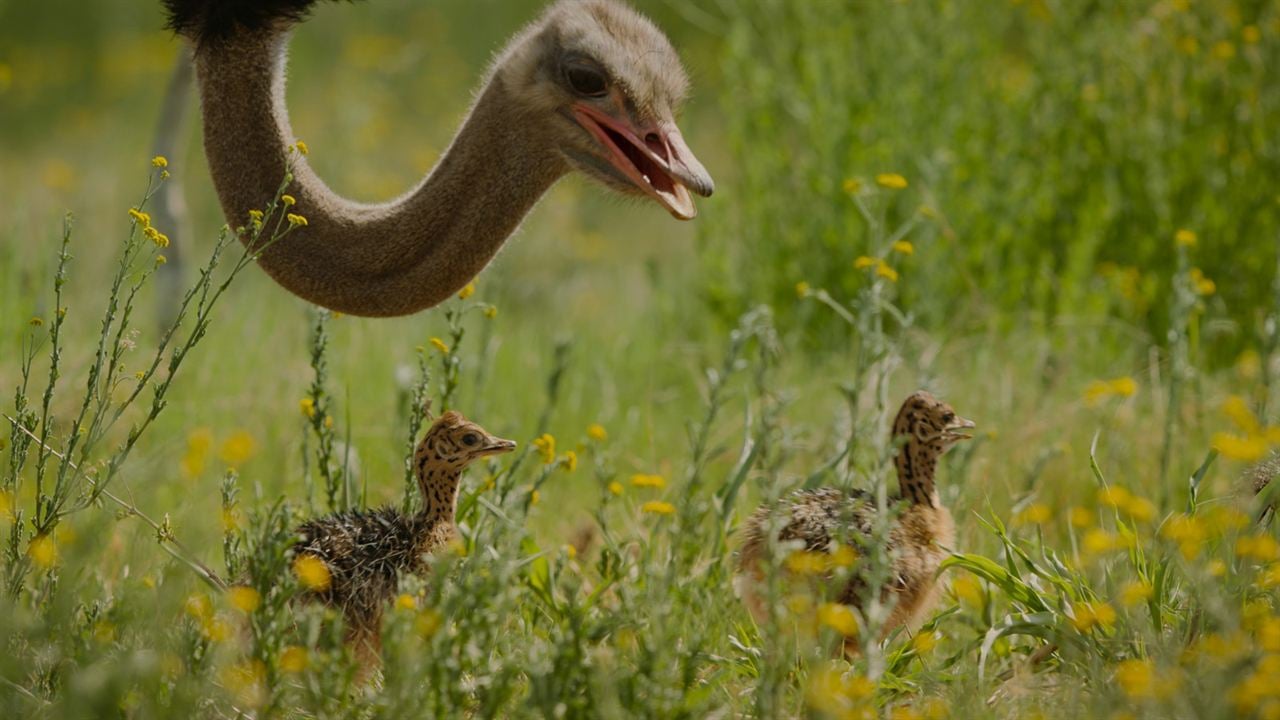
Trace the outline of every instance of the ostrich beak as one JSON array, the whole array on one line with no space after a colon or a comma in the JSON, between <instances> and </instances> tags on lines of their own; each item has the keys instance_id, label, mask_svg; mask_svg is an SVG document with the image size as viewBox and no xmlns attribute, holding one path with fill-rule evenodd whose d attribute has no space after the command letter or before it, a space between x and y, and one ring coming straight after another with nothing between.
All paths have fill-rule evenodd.
<instances>
[{"instance_id":1,"label":"ostrich beak","mask_svg":"<svg viewBox=\"0 0 1280 720\"><path fill-rule=\"evenodd\" d=\"M662 205L677 219L690 220L698 215L690 191L702 197L709 197L714 191L714 181L686 144L677 126L672 122L665 122L646 129L629 127L627 123L584 103L576 103L571 108L574 119L606 149L606 159L612 167L641 191Z\"/></svg>"},{"instance_id":2,"label":"ostrich beak","mask_svg":"<svg viewBox=\"0 0 1280 720\"><path fill-rule=\"evenodd\" d=\"M492 437L487 440L485 445L480 452L481 456L486 456L504 454L513 451L517 445L516 441Z\"/></svg>"},{"instance_id":3,"label":"ostrich beak","mask_svg":"<svg viewBox=\"0 0 1280 720\"><path fill-rule=\"evenodd\" d=\"M956 419L943 430L944 439L950 442L972 439L972 435L961 431L974 429L977 425L972 421L960 417L956 417Z\"/></svg>"}]
</instances>

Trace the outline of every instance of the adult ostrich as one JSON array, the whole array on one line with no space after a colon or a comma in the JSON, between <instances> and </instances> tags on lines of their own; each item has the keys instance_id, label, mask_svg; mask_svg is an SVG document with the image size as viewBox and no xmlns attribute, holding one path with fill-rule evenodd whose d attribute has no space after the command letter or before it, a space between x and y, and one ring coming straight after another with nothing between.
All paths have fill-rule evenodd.
<instances>
[{"instance_id":1,"label":"adult ostrich","mask_svg":"<svg viewBox=\"0 0 1280 720\"><path fill-rule=\"evenodd\" d=\"M541 196L569 170L579 170L621 193L652 198L678 219L691 220L697 213L690 193L710 196L714 182L684 142L674 118L687 90L687 77L670 42L650 21L615 0L561 0L513 38L495 60L464 122L440 162L418 185L399 198L379 205L353 202L335 194L290 147L295 142L285 104L285 65L290 29L304 18L317 0L165 0L172 28L192 42L201 98L206 155L222 208L232 226L244 224L248 212L272 197L291 163L298 212L309 223L264 253L259 263L282 287L311 302L353 315L390 316L410 314L446 300L482 270Z\"/></svg>"}]
</instances>

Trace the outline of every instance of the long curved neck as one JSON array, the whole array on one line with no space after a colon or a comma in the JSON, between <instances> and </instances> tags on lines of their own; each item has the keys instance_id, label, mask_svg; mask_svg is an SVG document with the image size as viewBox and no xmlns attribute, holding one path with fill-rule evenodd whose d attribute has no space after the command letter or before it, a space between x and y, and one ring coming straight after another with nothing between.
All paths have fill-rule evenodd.
<instances>
[{"instance_id":1,"label":"long curved neck","mask_svg":"<svg viewBox=\"0 0 1280 720\"><path fill-rule=\"evenodd\" d=\"M350 314L372 316L406 315L440 303L469 282L486 265L536 202L568 169L564 160L515 112L500 72L484 87L465 122L436 168L414 189L394 201L381 204L359 204L336 195L290 147L295 141L285 105L285 63L288 33L243 33L225 42L201 46L195 57L202 101L205 145L211 173L224 212L233 227L245 224L249 209L262 209L274 196L290 165L295 179L288 191L299 201L292 211L304 216L308 223L266 251L258 262L280 285L311 302Z\"/></svg>"},{"instance_id":2,"label":"long curved neck","mask_svg":"<svg viewBox=\"0 0 1280 720\"><path fill-rule=\"evenodd\" d=\"M938 503L934 481L938 456L936 451L912 437L900 450L896 458L896 465L901 495L915 505L924 505L930 507L937 507Z\"/></svg>"}]
</instances>

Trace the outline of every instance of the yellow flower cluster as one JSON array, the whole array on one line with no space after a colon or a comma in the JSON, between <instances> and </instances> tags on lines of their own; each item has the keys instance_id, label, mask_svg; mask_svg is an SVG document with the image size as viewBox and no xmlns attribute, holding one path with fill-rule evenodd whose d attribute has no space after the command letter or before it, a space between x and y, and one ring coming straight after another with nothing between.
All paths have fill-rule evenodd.
<instances>
[{"instance_id":1,"label":"yellow flower cluster","mask_svg":"<svg viewBox=\"0 0 1280 720\"><path fill-rule=\"evenodd\" d=\"M1175 232L1174 238L1175 244L1179 247L1193 247L1198 243L1198 238L1195 232L1188 229L1180 229Z\"/></svg>"},{"instance_id":2,"label":"yellow flower cluster","mask_svg":"<svg viewBox=\"0 0 1280 720\"><path fill-rule=\"evenodd\" d=\"M315 403L313 399L308 397L301 399L299 404L301 413L306 417L310 419L314 418L317 411Z\"/></svg>"},{"instance_id":3,"label":"yellow flower cluster","mask_svg":"<svg viewBox=\"0 0 1280 720\"><path fill-rule=\"evenodd\" d=\"M544 464L550 464L555 461L556 455L556 442L554 436L545 433L531 442L531 444L538 452L542 459Z\"/></svg>"},{"instance_id":4,"label":"yellow flower cluster","mask_svg":"<svg viewBox=\"0 0 1280 720\"><path fill-rule=\"evenodd\" d=\"M602 425L598 423L592 423L587 429L587 434L590 439L599 442L605 442L608 438L608 434L606 428Z\"/></svg>"},{"instance_id":5,"label":"yellow flower cluster","mask_svg":"<svg viewBox=\"0 0 1280 720\"><path fill-rule=\"evenodd\" d=\"M817 616L818 622L835 630L845 637L853 638L858 636L860 627L856 613L847 605L836 603L824 603L818 607Z\"/></svg>"},{"instance_id":6,"label":"yellow flower cluster","mask_svg":"<svg viewBox=\"0 0 1280 720\"><path fill-rule=\"evenodd\" d=\"M805 694L807 704L813 709L829 717L844 718L878 718L879 714L871 703L876 687L874 682L864 676L846 673L835 663L830 663L813 673L807 682Z\"/></svg>"},{"instance_id":7,"label":"yellow flower cluster","mask_svg":"<svg viewBox=\"0 0 1280 720\"><path fill-rule=\"evenodd\" d=\"M1204 296L1208 296L1216 293L1216 284L1213 280L1206 277L1200 268L1192 268L1189 272L1189 277L1192 288L1197 295Z\"/></svg>"},{"instance_id":8,"label":"yellow flower cluster","mask_svg":"<svg viewBox=\"0 0 1280 720\"><path fill-rule=\"evenodd\" d=\"M571 473L577 470L578 458L576 452L572 450L568 450L562 455L560 460L561 466L565 471Z\"/></svg>"},{"instance_id":9,"label":"yellow flower cluster","mask_svg":"<svg viewBox=\"0 0 1280 720\"><path fill-rule=\"evenodd\" d=\"M331 573L323 560L312 555L303 554L298 556L293 563L293 571L304 587L317 592L325 590L331 585Z\"/></svg>"},{"instance_id":10,"label":"yellow flower cluster","mask_svg":"<svg viewBox=\"0 0 1280 720\"><path fill-rule=\"evenodd\" d=\"M855 269L861 270L868 269L874 269L875 274L892 282L896 282L899 278L899 273L889 265L885 260L866 256L861 256L855 260L854 265Z\"/></svg>"},{"instance_id":11,"label":"yellow flower cluster","mask_svg":"<svg viewBox=\"0 0 1280 720\"><path fill-rule=\"evenodd\" d=\"M291 227L305 227L309 224L303 215L289 213L286 218Z\"/></svg>"},{"instance_id":12,"label":"yellow flower cluster","mask_svg":"<svg viewBox=\"0 0 1280 720\"><path fill-rule=\"evenodd\" d=\"M1109 628L1115 624L1117 617L1116 610L1107 602L1078 602L1073 604L1071 621L1078 631L1085 633L1090 632L1094 627Z\"/></svg>"},{"instance_id":13,"label":"yellow flower cluster","mask_svg":"<svg viewBox=\"0 0 1280 720\"><path fill-rule=\"evenodd\" d=\"M1086 403L1092 406L1100 403L1104 400L1113 397L1130 397L1136 394L1138 387L1136 381L1131 377L1126 376L1109 380L1102 380L1094 381L1087 386L1084 395Z\"/></svg>"},{"instance_id":14,"label":"yellow flower cluster","mask_svg":"<svg viewBox=\"0 0 1280 720\"><path fill-rule=\"evenodd\" d=\"M1231 396L1223 403L1222 412L1236 428L1236 432L1219 432L1214 434L1212 438L1213 447L1226 457L1246 462L1255 462L1262 459L1275 446L1280 444L1280 426L1267 426L1260 422L1245 400L1238 396Z\"/></svg>"},{"instance_id":15,"label":"yellow flower cluster","mask_svg":"<svg viewBox=\"0 0 1280 720\"><path fill-rule=\"evenodd\" d=\"M670 515L674 513L676 509L673 504L663 501L647 501L641 507L641 511L645 513L663 515Z\"/></svg>"},{"instance_id":16,"label":"yellow flower cluster","mask_svg":"<svg viewBox=\"0 0 1280 720\"><path fill-rule=\"evenodd\" d=\"M458 296L459 300L466 300L475 294L476 289L476 285L475 281L471 281L459 291Z\"/></svg>"},{"instance_id":17,"label":"yellow flower cluster","mask_svg":"<svg viewBox=\"0 0 1280 720\"><path fill-rule=\"evenodd\" d=\"M812 293L812 289L809 283L804 281L800 281L795 286L795 290L798 298L806 298Z\"/></svg>"},{"instance_id":18,"label":"yellow flower cluster","mask_svg":"<svg viewBox=\"0 0 1280 720\"><path fill-rule=\"evenodd\" d=\"M251 614L260 607L261 601L261 596L255 589L247 586L235 586L228 590L228 600L232 607L245 614Z\"/></svg>"},{"instance_id":19,"label":"yellow flower cluster","mask_svg":"<svg viewBox=\"0 0 1280 720\"><path fill-rule=\"evenodd\" d=\"M830 553L805 550L797 550L788 555L785 562L786 567L790 572L802 575L825 575L838 568L849 568L856 562L858 555L854 549L846 545L837 545Z\"/></svg>"},{"instance_id":20,"label":"yellow flower cluster","mask_svg":"<svg viewBox=\"0 0 1280 720\"><path fill-rule=\"evenodd\" d=\"M666 487L666 480L661 475L653 474L635 474L630 477L630 482L633 486L638 487L655 488L660 489Z\"/></svg>"},{"instance_id":21,"label":"yellow flower cluster","mask_svg":"<svg viewBox=\"0 0 1280 720\"><path fill-rule=\"evenodd\" d=\"M908 182L903 175L896 173L882 173L875 176L876 183L882 187L894 190L900 190L908 187Z\"/></svg>"}]
</instances>

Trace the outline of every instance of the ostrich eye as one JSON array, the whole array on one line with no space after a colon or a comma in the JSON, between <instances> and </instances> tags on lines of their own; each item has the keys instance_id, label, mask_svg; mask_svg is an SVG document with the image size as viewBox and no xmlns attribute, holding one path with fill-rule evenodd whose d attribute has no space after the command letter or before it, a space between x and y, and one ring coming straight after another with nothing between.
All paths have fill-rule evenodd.
<instances>
[{"instance_id":1,"label":"ostrich eye","mask_svg":"<svg viewBox=\"0 0 1280 720\"><path fill-rule=\"evenodd\" d=\"M472 446L476 445L479 439L477 435L473 433L467 433L462 439L463 444L468 446Z\"/></svg>"},{"instance_id":2,"label":"ostrich eye","mask_svg":"<svg viewBox=\"0 0 1280 720\"><path fill-rule=\"evenodd\" d=\"M600 97L606 95L608 88L608 81L603 73L597 69L583 64L572 64L565 67L565 76L571 88L580 95L587 97Z\"/></svg>"}]
</instances>

